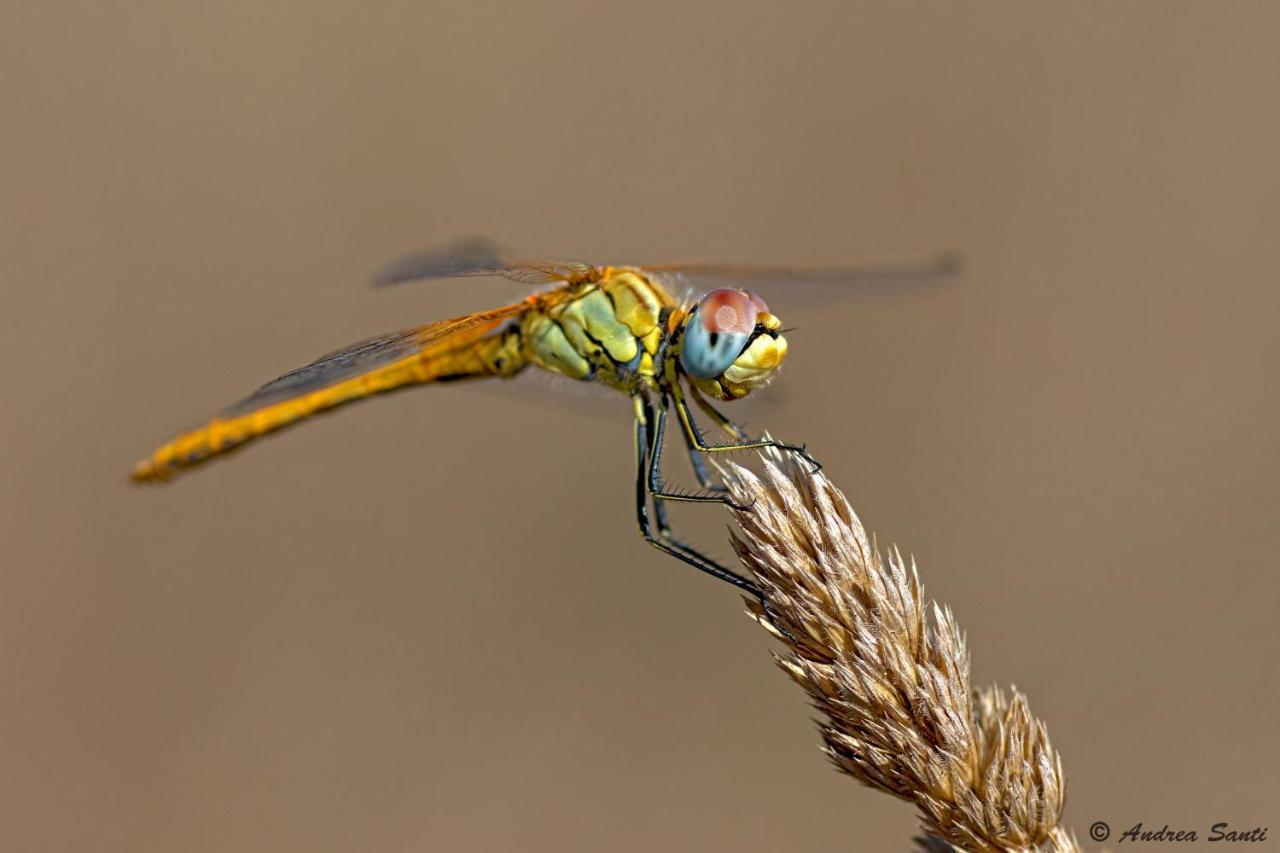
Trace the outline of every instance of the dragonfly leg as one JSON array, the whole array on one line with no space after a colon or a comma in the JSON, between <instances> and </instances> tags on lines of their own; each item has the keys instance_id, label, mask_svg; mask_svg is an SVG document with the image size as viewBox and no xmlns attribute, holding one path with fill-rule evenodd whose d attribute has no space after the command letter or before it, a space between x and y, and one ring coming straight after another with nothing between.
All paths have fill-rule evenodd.
<instances>
[{"instance_id":1,"label":"dragonfly leg","mask_svg":"<svg viewBox=\"0 0 1280 853\"><path fill-rule=\"evenodd\" d=\"M654 467L647 463L646 456L660 453L662 442L662 418L666 409L659 410L659 417L655 417L653 408L647 400L638 396L635 400L636 410L635 442L637 467L636 488L637 517L642 535L653 547L729 584L754 597L759 601L765 618L785 637L797 646L801 644L782 623L772 605L757 584L676 539L667 523L664 502L653 500L654 518L658 528L658 535L654 536L648 514L649 482L652 478ZM653 441L648 441L647 426L650 422L655 425ZM646 467L650 471L646 478Z\"/></svg>"},{"instance_id":2,"label":"dragonfly leg","mask_svg":"<svg viewBox=\"0 0 1280 853\"><path fill-rule=\"evenodd\" d=\"M703 453L736 451L767 448L775 448L797 454L813 466L813 472L820 470L822 465L807 452L805 445L792 445L769 438L750 439L739 427L715 409L694 391L695 399L700 407L715 421L718 426L734 438L731 442L723 444L708 444L702 436L681 387L677 386L672 389L673 402L687 439L697 451Z\"/></svg>"},{"instance_id":3,"label":"dragonfly leg","mask_svg":"<svg viewBox=\"0 0 1280 853\"><path fill-rule=\"evenodd\" d=\"M688 453L689 458L696 477L701 487L709 493L724 494L729 491L723 484L717 483L706 465L705 456L694 445L686 432L682 429L680 432Z\"/></svg>"},{"instance_id":4,"label":"dragonfly leg","mask_svg":"<svg viewBox=\"0 0 1280 853\"><path fill-rule=\"evenodd\" d=\"M659 406L656 411L646 403L646 414L652 425L652 434L650 442L648 485L649 493L655 500L655 510L659 506L658 501L673 501L699 503L720 503L739 510L749 509L736 503L727 495L727 490L719 486L716 494L700 493L684 493L671 490L664 484L661 472L662 454L665 442L665 430L667 411L665 406ZM704 467L698 481L703 482L707 473ZM691 459L695 459L700 463L701 459L693 455L697 451L691 451ZM699 466L695 463L695 473Z\"/></svg>"},{"instance_id":5,"label":"dragonfly leg","mask_svg":"<svg viewBox=\"0 0 1280 853\"><path fill-rule=\"evenodd\" d=\"M647 401L636 397L635 449L636 469L636 509L638 526L645 540L655 548L678 559L763 601L761 591L755 583L678 541L673 537L660 504L655 501L653 521L649 515L649 458L651 446L647 425L654 420L652 407ZM658 523L658 532L654 533L654 521Z\"/></svg>"},{"instance_id":6,"label":"dragonfly leg","mask_svg":"<svg viewBox=\"0 0 1280 853\"><path fill-rule=\"evenodd\" d=\"M717 426L732 438L738 441L748 441L749 437L745 430L738 424L730 419L714 408L701 392L694 387L690 388L690 395L697 406L713 420Z\"/></svg>"}]
</instances>

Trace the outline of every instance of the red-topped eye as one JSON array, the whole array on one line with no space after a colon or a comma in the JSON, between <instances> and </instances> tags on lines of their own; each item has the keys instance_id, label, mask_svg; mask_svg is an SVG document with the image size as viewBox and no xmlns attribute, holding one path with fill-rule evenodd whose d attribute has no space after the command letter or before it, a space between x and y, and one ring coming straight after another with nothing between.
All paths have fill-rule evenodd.
<instances>
[{"instance_id":1,"label":"red-topped eye","mask_svg":"<svg viewBox=\"0 0 1280 853\"><path fill-rule=\"evenodd\" d=\"M759 297L732 289L717 289L707 293L698 306L699 318L707 332L719 334L748 334L754 329L758 315L767 308Z\"/></svg>"},{"instance_id":2,"label":"red-topped eye","mask_svg":"<svg viewBox=\"0 0 1280 853\"><path fill-rule=\"evenodd\" d=\"M698 378L713 378L726 370L743 351L750 340L763 304L758 298L739 290L729 289L717 289L706 294L693 310L682 345L681 362L689 375Z\"/></svg>"},{"instance_id":3,"label":"red-topped eye","mask_svg":"<svg viewBox=\"0 0 1280 853\"><path fill-rule=\"evenodd\" d=\"M766 303L759 295L749 291L745 291L747 297L755 306L759 313L772 313Z\"/></svg>"}]
</instances>

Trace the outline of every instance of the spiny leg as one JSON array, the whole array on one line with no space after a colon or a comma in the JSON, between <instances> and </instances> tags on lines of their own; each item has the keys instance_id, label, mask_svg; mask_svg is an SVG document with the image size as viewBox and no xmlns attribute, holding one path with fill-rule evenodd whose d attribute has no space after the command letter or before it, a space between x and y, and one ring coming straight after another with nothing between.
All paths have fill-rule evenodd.
<instances>
[{"instance_id":1,"label":"spiny leg","mask_svg":"<svg viewBox=\"0 0 1280 853\"><path fill-rule=\"evenodd\" d=\"M704 455L695 447L687 432L681 429L682 439L687 449L688 455L696 478L703 489L711 493L724 494L729 491L723 484L717 483L707 467Z\"/></svg>"},{"instance_id":2,"label":"spiny leg","mask_svg":"<svg viewBox=\"0 0 1280 853\"><path fill-rule=\"evenodd\" d=\"M773 448L795 453L815 467L814 472L821 469L821 464L808 453L804 445L792 445L769 438L748 439L737 426L699 397L696 388L693 392L701 407L716 421L717 425L734 437L736 441L724 444L707 444L701 434L682 390L678 384L671 389L674 404L687 438L697 451L702 453L729 452L754 449Z\"/></svg>"},{"instance_id":3,"label":"spiny leg","mask_svg":"<svg viewBox=\"0 0 1280 853\"><path fill-rule=\"evenodd\" d=\"M740 578L741 576L725 568L716 561L675 537L667 521L665 499L705 502L720 502L737 509L747 509L736 504L726 497L674 495L661 493L657 488L660 481L660 458L664 446L666 407L667 400L664 398L656 412L646 399L643 403L643 415L646 423L653 425L649 446L649 491L653 499L654 518L662 541L681 552L685 556ZM756 596L771 620L776 622L771 606L753 583Z\"/></svg>"},{"instance_id":4,"label":"spiny leg","mask_svg":"<svg viewBox=\"0 0 1280 853\"><path fill-rule=\"evenodd\" d=\"M758 586L753 582L674 539L666 523L665 515L656 501L654 507L661 535L654 535L648 509L648 458L650 446L646 425L653 420L651 405L638 395L635 399L636 415L635 438L636 480L636 509L638 526L645 540L654 547L710 575L728 583L764 602L763 596Z\"/></svg>"},{"instance_id":5,"label":"spiny leg","mask_svg":"<svg viewBox=\"0 0 1280 853\"><path fill-rule=\"evenodd\" d=\"M667 521L665 499L695 502L721 502L735 508L741 508L726 498L711 496L696 496L665 493L657 488L661 479L660 468L660 458L665 439L665 408L658 408L656 417L654 407L645 399L641 410L646 424L650 424L648 450L649 454L647 491L653 499L653 512L659 535L664 541L705 562L719 566L718 562L675 538Z\"/></svg>"},{"instance_id":6,"label":"spiny leg","mask_svg":"<svg viewBox=\"0 0 1280 853\"><path fill-rule=\"evenodd\" d=\"M703 563L712 565L723 571L729 571L713 559L703 554L695 548L675 537L667 520L666 506L664 502L654 500L653 505L653 514L659 538L662 542L677 550L682 554L699 561L696 565L701 568ZM763 596L756 590L753 594L763 602ZM736 586L741 586L733 581L728 581Z\"/></svg>"},{"instance_id":7,"label":"spiny leg","mask_svg":"<svg viewBox=\"0 0 1280 853\"><path fill-rule=\"evenodd\" d=\"M715 424L732 438L738 441L748 441L749 437L743 428L714 408L702 393L694 386L690 386L690 395L698 407L712 419Z\"/></svg>"},{"instance_id":8,"label":"spiny leg","mask_svg":"<svg viewBox=\"0 0 1280 853\"><path fill-rule=\"evenodd\" d=\"M689 456L696 477L703 488L711 492L724 493L729 490L723 485L716 483L707 466L704 454L698 450L688 430L681 429L681 435ZM748 439L747 433L736 423L728 419L712 408L700 392L693 388L691 394L695 403L712 417L719 427L736 440L743 441ZM694 424L696 431L698 425Z\"/></svg>"},{"instance_id":9,"label":"spiny leg","mask_svg":"<svg viewBox=\"0 0 1280 853\"><path fill-rule=\"evenodd\" d=\"M784 626L769 600L755 583L727 568L674 538L666 519L665 506L661 500L653 501L654 515L660 534L655 538L650 527L645 485L646 453L647 437L646 424L655 422L654 410L648 400L639 395L634 398L636 414L635 440L637 465L637 516L643 537L656 548L755 597L760 603L764 615L778 631L795 645L800 643ZM660 453L662 442L662 432L660 428L655 433L650 453Z\"/></svg>"},{"instance_id":10,"label":"spiny leg","mask_svg":"<svg viewBox=\"0 0 1280 853\"><path fill-rule=\"evenodd\" d=\"M667 522L665 503L655 494L653 503L654 515L662 540L686 556L676 555L690 563L690 557L701 562L693 564L707 571L701 564L708 564L741 580L745 580L735 573L726 569L713 559L707 557L692 547L681 542L674 537ZM717 574L721 578L751 593L759 602L765 617L780 633L795 645L800 645L800 641L784 626L770 601L756 585L749 581L750 588L744 587L732 580ZM656 425L651 445L652 458L655 462L662 449L666 400L663 399L664 407L659 410L656 419L651 405L645 400L643 410L646 421ZM651 462L650 481L652 486L655 468ZM737 507L726 499L725 503Z\"/></svg>"},{"instance_id":11,"label":"spiny leg","mask_svg":"<svg viewBox=\"0 0 1280 853\"><path fill-rule=\"evenodd\" d=\"M670 491L663 483L661 471L662 452L664 448L667 411L664 399L656 411L646 402L644 411L649 422L653 424L652 435L650 439L649 472L648 484L650 493L655 500L655 511L659 505L658 501L673 501L707 503L720 503L739 510L748 509L737 504L726 494L726 490L722 487L718 490L720 494L695 494ZM696 459L691 452L691 459Z\"/></svg>"}]
</instances>

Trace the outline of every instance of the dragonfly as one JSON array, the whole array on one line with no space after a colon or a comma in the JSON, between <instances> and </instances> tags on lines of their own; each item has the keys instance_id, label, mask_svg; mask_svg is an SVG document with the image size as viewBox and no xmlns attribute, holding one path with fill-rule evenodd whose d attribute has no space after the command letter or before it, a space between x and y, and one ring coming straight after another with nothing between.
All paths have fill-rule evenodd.
<instances>
[{"instance_id":1,"label":"dragonfly","mask_svg":"<svg viewBox=\"0 0 1280 853\"><path fill-rule=\"evenodd\" d=\"M675 502L735 505L726 487L708 470L709 455L772 447L798 455L816 468L820 466L803 444L784 443L768 436L752 437L714 405L738 400L769 384L788 354L782 322L753 287L821 283L842 286L944 277L957 269L953 254L912 266L879 268L814 268L701 263L601 266L575 260L513 260L492 240L474 238L404 256L377 273L375 284L388 285L426 279L500 277L539 287L521 301L359 342L282 375L200 426L177 435L133 467L132 480L142 483L162 482L267 435L332 409L408 386L490 378L509 379L531 368L607 387L630 398L634 420L635 516L641 535L652 547L762 600L758 585L678 538L668 521L667 504ZM669 417L677 422L699 489L672 488L663 473L663 451ZM677 297L676 284L692 280L725 283L695 299ZM695 409L724 434L725 440L708 441Z\"/></svg>"}]
</instances>

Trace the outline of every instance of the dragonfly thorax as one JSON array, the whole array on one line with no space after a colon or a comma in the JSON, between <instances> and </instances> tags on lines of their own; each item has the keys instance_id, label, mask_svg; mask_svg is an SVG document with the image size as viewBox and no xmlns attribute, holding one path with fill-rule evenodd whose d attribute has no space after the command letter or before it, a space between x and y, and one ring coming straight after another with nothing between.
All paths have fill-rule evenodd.
<instances>
[{"instance_id":1,"label":"dragonfly thorax","mask_svg":"<svg viewBox=\"0 0 1280 853\"><path fill-rule=\"evenodd\" d=\"M611 270L598 281L583 283L527 313L520 324L524 355L529 363L576 379L597 381L630 394L642 388L656 389L662 346L667 335L662 320L675 304L666 291L635 271Z\"/></svg>"}]
</instances>

